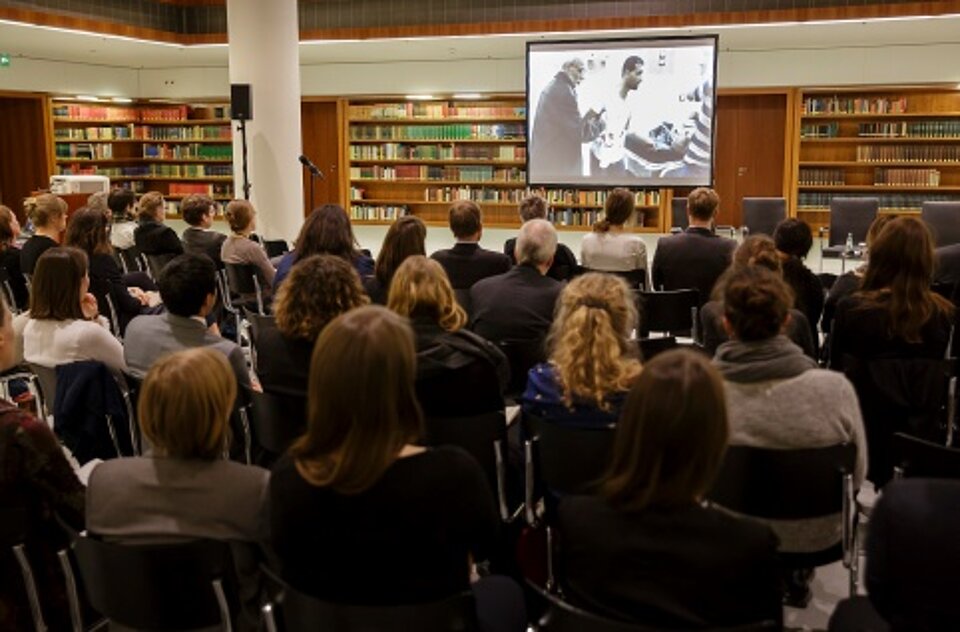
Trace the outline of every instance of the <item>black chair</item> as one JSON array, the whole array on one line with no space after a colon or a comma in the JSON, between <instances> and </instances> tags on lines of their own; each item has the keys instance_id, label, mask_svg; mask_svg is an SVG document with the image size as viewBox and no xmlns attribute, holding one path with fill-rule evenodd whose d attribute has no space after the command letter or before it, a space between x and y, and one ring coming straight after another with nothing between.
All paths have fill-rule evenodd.
<instances>
[{"instance_id":1,"label":"black chair","mask_svg":"<svg viewBox=\"0 0 960 632\"><path fill-rule=\"evenodd\" d=\"M128 273L141 271L145 271L144 262L140 255L139 250L135 246L128 248L115 250L117 260L123 272Z\"/></svg>"},{"instance_id":2,"label":"black chair","mask_svg":"<svg viewBox=\"0 0 960 632\"><path fill-rule=\"evenodd\" d=\"M662 332L667 335L688 336L697 341L698 336L698 308L700 304L699 292L696 288L655 292L639 292L638 297L638 309L640 324L640 338L649 338L651 332Z\"/></svg>"},{"instance_id":3,"label":"black chair","mask_svg":"<svg viewBox=\"0 0 960 632\"><path fill-rule=\"evenodd\" d=\"M251 401L250 417L254 439L259 446L272 455L282 455L293 441L305 432L307 416L307 397L265 392L252 391L250 395Z\"/></svg>"},{"instance_id":4,"label":"black chair","mask_svg":"<svg viewBox=\"0 0 960 632\"><path fill-rule=\"evenodd\" d=\"M785 521L809 519L840 514L843 526L843 535L840 543L823 550L809 553L780 553L781 564L789 568L808 568L832 563L840 559L849 570L849 587L851 596L856 594L858 568L856 491L853 480L858 448L850 442L821 448L795 449L771 449L746 446L730 446L727 450L720 472L708 497L710 501L740 514L761 519Z\"/></svg>"},{"instance_id":5,"label":"black chair","mask_svg":"<svg viewBox=\"0 0 960 632\"><path fill-rule=\"evenodd\" d=\"M6 304L13 315L18 315L21 311L21 307L17 302L10 280L10 272L4 267L0 266L0 291L2 291L3 298Z\"/></svg>"},{"instance_id":6,"label":"black chair","mask_svg":"<svg viewBox=\"0 0 960 632\"><path fill-rule=\"evenodd\" d=\"M275 240L262 240L262 244L268 257L272 259L280 256L288 252L289 252L289 246L286 240L280 239Z\"/></svg>"},{"instance_id":7,"label":"black chair","mask_svg":"<svg viewBox=\"0 0 960 632\"><path fill-rule=\"evenodd\" d=\"M582 273L587 273L592 272L604 274L611 274L624 279L627 283L631 290L637 290L642 291L646 289L646 283L647 271L643 268L625 271L613 271L599 270L587 268L582 268Z\"/></svg>"},{"instance_id":8,"label":"black chair","mask_svg":"<svg viewBox=\"0 0 960 632\"><path fill-rule=\"evenodd\" d=\"M529 370L538 364L546 361L545 341L541 339L535 340L513 340L497 342L498 346L507 358L510 369L510 378L504 394L505 398L517 400L525 389Z\"/></svg>"},{"instance_id":9,"label":"black chair","mask_svg":"<svg viewBox=\"0 0 960 632\"><path fill-rule=\"evenodd\" d=\"M231 293L243 297L240 304L251 308L255 307L258 314L265 315L263 295L259 278L260 272L258 267L254 264L225 263L224 266L228 287Z\"/></svg>"},{"instance_id":10,"label":"black chair","mask_svg":"<svg viewBox=\"0 0 960 632\"><path fill-rule=\"evenodd\" d=\"M939 478L960 479L960 449L953 448L923 440L903 433L894 433L892 440L892 447L895 478Z\"/></svg>"},{"instance_id":11,"label":"black chair","mask_svg":"<svg viewBox=\"0 0 960 632\"><path fill-rule=\"evenodd\" d=\"M671 209L671 233L676 233L684 231L689 225L689 219L687 213L687 197L672 198Z\"/></svg>"},{"instance_id":12,"label":"black chair","mask_svg":"<svg viewBox=\"0 0 960 632\"><path fill-rule=\"evenodd\" d=\"M960 201L924 201L921 208L921 219L926 222L934 236L936 247L940 247L960 243Z\"/></svg>"},{"instance_id":13,"label":"black chair","mask_svg":"<svg viewBox=\"0 0 960 632\"><path fill-rule=\"evenodd\" d=\"M146 545L128 545L108 543L87 535L76 535L72 544L82 587L92 607L112 622L128 628L151 630L181 630L218 626L227 631L232 629L231 605L236 609L235 584L233 562L228 543L210 540L195 540L180 544ZM71 598L71 609L79 617L79 602ZM82 588L74 588L74 595Z\"/></svg>"},{"instance_id":14,"label":"black chair","mask_svg":"<svg viewBox=\"0 0 960 632\"><path fill-rule=\"evenodd\" d=\"M475 632L478 628L475 602L471 592L460 593L443 600L427 603L392 606L345 605L326 602L300 592L268 573L281 588L277 598L262 608L265 629L269 632L314 632L320 630L328 630L340 632L414 632Z\"/></svg>"},{"instance_id":15,"label":"black chair","mask_svg":"<svg viewBox=\"0 0 960 632\"><path fill-rule=\"evenodd\" d=\"M171 253L163 254L147 254L141 253L142 267L154 281L159 281L162 271L168 263L179 255Z\"/></svg>"},{"instance_id":16,"label":"black chair","mask_svg":"<svg viewBox=\"0 0 960 632\"><path fill-rule=\"evenodd\" d=\"M831 273L827 273L821 272L816 275L820 281L825 293L829 292L832 288L836 281L838 277L838 275Z\"/></svg>"},{"instance_id":17,"label":"black chair","mask_svg":"<svg viewBox=\"0 0 960 632\"><path fill-rule=\"evenodd\" d=\"M765 234L772 237L776 226L787 217L786 200L781 197L744 197L741 204L742 216L742 223L741 230L744 235Z\"/></svg>"},{"instance_id":18,"label":"black chair","mask_svg":"<svg viewBox=\"0 0 960 632\"><path fill-rule=\"evenodd\" d=\"M642 361L648 361L659 354L679 346L675 336L663 336L661 337L643 338L638 341L641 354Z\"/></svg>"},{"instance_id":19,"label":"black chair","mask_svg":"<svg viewBox=\"0 0 960 632\"><path fill-rule=\"evenodd\" d=\"M12 556L19 570L23 583L23 590L26 596L36 632L44 632L47 628L44 619L33 569L26 552L25 541L30 527L28 509L21 507L5 507L0 510L0 553L0 558L6 565L8 552Z\"/></svg>"},{"instance_id":20,"label":"black chair","mask_svg":"<svg viewBox=\"0 0 960 632\"><path fill-rule=\"evenodd\" d=\"M828 232L828 246L821 246L821 272L823 258L841 258L841 271L845 270L845 264L848 259L861 259L863 252L860 244L864 243L870 226L879 213L879 199L874 197L832 197L830 203L830 220ZM847 237L852 236L853 252L847 250ZM821 244L825 229L820 228Z\"/></svg>"}]
</instances>

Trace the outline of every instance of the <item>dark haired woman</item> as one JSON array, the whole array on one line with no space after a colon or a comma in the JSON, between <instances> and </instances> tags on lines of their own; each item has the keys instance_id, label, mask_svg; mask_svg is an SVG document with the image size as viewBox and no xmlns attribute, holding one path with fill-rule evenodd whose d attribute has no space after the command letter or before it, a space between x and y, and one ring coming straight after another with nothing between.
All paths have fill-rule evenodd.
<instances>
[{"instance_id":1,"label":"dark haired woman","mask_svg":"<svg viewBox=\"0 0 960 632\"><path fill-rule=\"evenodd\" d=\"M807 223L797 218L787 218L779 223L775 229L773 238L777 249L781 256L782 271L784 280L791 288L795 297L795 307L805 315L814 341L818 340L819 331L818 326L822 314L825 295L823 284L817 276L804 264L804 260L812 246L813 240L811 229Z\"/></svg>"},{"instance_id":2,"label":"dark haired woman","mask_svg":"<svg viewBox=\"0 0 960 632\"><path fill-rule=\"evenodd\" d=\"M374 262L372 258L358 250L349 217L343 208L334 204L326 204L312 212L306 219L296 240L294 250L284 255L277 267L274 287L278 287L294 265L299 261L316 254L329 254L342 257L353 265L363 280L374 273Z\"/></svg>"},{"instance_id":3,"label":"dark haired woman","mask_svg":"<svg viewBox=\"0 0 960 632\"><path fill-rule=\"evenodd\" d=\"M270 482L271 540L284 579L300 591L335 603L379 605L413 604L441 600L470 588L471 563L490 558L497 543L498 518L490 490L479 464L459 448L449 446L425 448L418 446L423 417L414 393L415 351L413 333L404 318L380 306L365 306L340 315L323 330L315 346L311 363L307 431L275 466ZM490 613L484 597L489 583L485 578L473 586L481 618ZM517 607L514 623L497 629L525 630L522 605ZM357 393L377 394L358 398Z\"/></svg>"},{"instance_id":4,"label":"dark haired woman","mask_svg":"<svg viewBox=\"0 0 960 632\"><path fill-rule=\"evenodd\" d=\"M724 626L783 618L776 558L776 538L767 527L701 504L721 464L728 438L726 403L721 378L702 355L687 351L667 351L648 362L630 392L617 427L612 461L597 495L565 497L560 503L560 548L569 599L591 611L658 629Z\"/></svg>"},{"instance_id":5,"label":"dark haired woman","mask_svg":"<svg viewBox=\"0 0 960 632\"><path fill-rule=\"evenodd\" d=\"M420 218L411 215L398 218L389 228L384 238L383 244L376 260L373 276L364 280L364 288L374 304L386 305L391 281L395 272L407 257L415 255L425 255L426 226Z\"/></svg>"},{"instance_id":6,"label":"dark haired woman","mask_svg":"<svg viewBox=\"0 0 960 632\"><path fill-rule=\"evenodd\" d=\"M590 270L616 272L638 270L646 271L645 287L649 289L650 283L645 245L640 236L625 231L625 224L635 213L635 197L628 189L616 188L611 191L607 197L604 209L604 218L595 224L592 232L584 236L581 245L581 264Z\"/></svg>"},{"instance_id":7,"label":"dark haired woman","mask_svg":"<svg viewBox=\"0 0 960 632\"><path fill-rule=\"evenodd\" d=\"M16 241L20 234L21 228L15 214L6 206L0 204L0 266L7 272L7 278L15 303L14 307L20 310L26 309L29 300L29 296L24 277L21 270L20 250L16 245Z\"/></svg>"}]
</instances>

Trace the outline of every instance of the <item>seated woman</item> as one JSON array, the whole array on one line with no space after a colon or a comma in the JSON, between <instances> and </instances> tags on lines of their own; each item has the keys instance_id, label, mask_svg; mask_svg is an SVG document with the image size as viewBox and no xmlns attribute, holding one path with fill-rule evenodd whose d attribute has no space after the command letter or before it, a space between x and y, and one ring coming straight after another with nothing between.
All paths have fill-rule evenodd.
<instances>
[{"instance_id":1,"label":"seated woman","mask_svg":"<svg viewBox=\"0 0 960 632\"><path fill-rule=\"evenodd\" d=\"M32 275L37 261L47 249L60 245L61 236L66 227L68 206L63 199L51 194L43 194L36 197L33 205L29 207L28 214L34 228L34 234L24 243L20 252L21 264L21 270L23 274Z\"/></svg>"},{"instance_id":2,"label":"seated woman","mask_svg":"<svg viewBox=\"0 0 960 632\"><path fill-rule=\"evenodd\" d=\"M577 260L570 248L559 242L551 265L546 275L559 281L567 281L576 273L579 267ZM548 205L546 200L538 195L531 195L526 197L520 202L519 209L521 224L533 219L546 219L548 214ZM504 245L504 252L515 266L518 263L515 251L517 238L509 238Z\"/></svg>"},{"instance_id":3,"label":"seated woman","mask_svg":"<svg viewBox=\"0 0 960 632\"><path fill-rule=\"evenodd\" d=\"M633 193L624 188L615 188L607 196L604 209L604 218L594 225L593 232L584 236L581 245L581 262L584 268L599 271L622 272L642 270L645 276L644 287L650 289L650 279L645 246L640 236L625 231L625 224L635 213L635 199Z\"/></svg>"},{"instance_id":4,"label":"seated woman","mask_svg":"<svg viewBox=\"0 0 960 632\"><path fill-rule=\"evenodd\" d=\"M794 449L824 447L842 443L854 443L858 450L853 484L859 488L867 472L867 442L857 397L851 384L842 374L822 369L782 334L787 326L791 297L789 289L779 276L758 266L744 266L729 277L723 290L724 323L731 340L719 346L713 361L724 379L731 425L730 444L779 449ZM770 521L780 540L780 550L786 552L811 552L828 548L841 540L842 517L838 514L821 518L793 521ZM800 571L787 578L791 605L805 604L808 598L806 583L813 571Z\"/></svg>"},{"instance_id":5,"label":"seated woman","mask_svg":"<svg viewBox=\"0 0 960 632\"><path fill-rule=\"evenodd\" d=\"M114 257L114 251L108 237L109 221L105 213L98 209L83 207L73 214L66 233L65 244L82 250L86 253L89 263L90 292L97 298L99 312L105 316L110 314L107 299L108 295L115 308L121 335L125 330L127 325L132 318L143 313L151 313L151 304L156 305L159 301L159 295L156 291L148 292L135 285L128 285Z\"/></svg>"},{"instance_id":6,"label":"seated woman","mask_svg":"<svg viewBox=\"0 0 960 632\"><path fill-rule=\"evenodd\" d=\"M813 236L809 225L799 218L786 218L775 227L773 238L781 259L783 278L794 293L796 309L803 313L811 330L812 339L817 342L819 333L818 325L821 317L825 295L824 287L818 276L803 263L813 243Z\"/></svg>"},{"instance_id":7,"label":"seated woman","mask_svg":"<svg viewBox=\"0 0 960 632\"><path fill-rule=\"evenodd\" d=\"M28 291L21 267L21 251L16 242L21 232L21 228L15 214L7 207L0 204L0 265L5 271L15 305L11 306L23 311L28 308L29 296Z\"/></svg>"},{"instance_id":8,"label":"seated woman","mask_svg":"<svg viewBox=\"0 0 960 632\"><path fill-rule=\"evenodd\" d=\"M503 390L510 374L506 357L494 344L466 329L467 316L456 300L446 273L440 263L419 254L406 259L397 270L390 287L388 307L399 314L410 318L415 336L417 352L416 392L424 413L429 417L452 417L469 416L504 409Z\"/></svg>"},{"instance_id":9,"label":"seated woman","mask_svg":"<svg viewBox=\"0 0 960 632\"><path fill-rule=\"evenodd\" d=\"M296 240L294 250L284 255L277 267L277 272L274 285L278 287L294 265L299 261L316 254L329 254L342 257L355 268L363 280L374 273L374 262L372 258L358 250L349 217L343 208L334 204L326 204L312 212L306 219Z\"/></svg>"},{"instance_id":10,"label":"seated woman","mask_svg":"<svg viewBox=\"0 0 960 632\"><path fill-rule=\"evenodd\" d=\"M704 304L699 313L703 348L709 355L713 355L721 344L728 340L728 335L723 325L723 288L728 278L740 268L748 266L758 266L769 270L782 278L781 258L773 241L765 235L757 235L746 238L735 251L732 264L716 284L712 300ZM811 328L803 312L792 308L793 292L789 291L791 306L787 328L784 334L812 358L817 358L817 345Z\"/></svg>"},{"instance_id":11,"label":"seated woman","mask_svg":"<svg viewBox=\"0 0 960 632\"><path fill-rule=\"evenodd\" d=\"M633 299L625 281L610 274L589 273L573 279L560 293L555 317L547 340L549 361L531 368L521 402L523 412L549 422L578 426L609 425L617 422L626 393L641 372L637 349L629 338L637 323L637 314Z\"/></svg>"},{"instance_id":12,"label":"seated woman","mask_svg":"<svg viewBox=\"0 0 960 632\"><path fill-rule=\"evenodd\" d=\"M107 199L107 204L112 216L113 225L110 231L110 240L112 247L123 250L135 247L134 233L137 225L134 219L134 210L136 206L136 195L128 188L113 188Z\"/></svg>"},{"instance_id":13,"label":"seated woman","mask_svg":"<svg viewBox=\"0 0 960 632\"><path fill-rule=\"evenodd\" d=\"M279 289L275 298L273 319L260 319L254 342L256 357L256 372L264 391L284 394L306 396L311 355L317 338L329 322L342 313L368 303L355 270L343 259L329 255L314 255L300 262L292 271L286 282Z\"/></svg>"},{"instance_id":14,"label":"seated woman","mask_svg":"<svg viewBox=\"0 0 960 632\"><path fill-rule=\"evenodd\" d=\"M97 360L116 370L125 370L125 365L122 345L110 332L106 319L99 315L97 299L88 292L89 284L87 255L79 249L70 247L56 247L48 250L38 260L31 286L29 311L17 317L16 327L22 332L23 356L26 361L46 367L51 367L83 360Z\"/></svg>"},{"instance_id":15,"label":"seated woman","mask_svg":"<svg viewBox=\"0 0 960 632\"><path fill-rule=\"evenodd\" d=\"M183 246L175 231L164 224L165 216L165 202L161 193L155 191L151 191L144 194L139 201L138 224L134 231L135 246L143 255L172 257L183 253Z\"/></svg>"},{"instance_id":16,"label":"seated woman","mask_svg":"<svg viewBox=\"0 0 960 632\"><path fill-rule=\"evenodd\" d=\"M257 592L258 552L254 544L265 544L267 521L266 505L269 471L222 458L229 443L229 420L237 391L236 380L225 356L214 349L203 347L173 353L158 360L146 375L138 396L138 416L142 433L153 449L151 456L116 459L101 463L91 473L86 498L86 528L92 533L111 541L134 544L167 543L203 538L246 544L234 544L234 559L241 582L240 590L248 629L256 629L258 609Z\"/></svg>"},{"instance_id":17,"label":"seated woman","mask_svg":"<svg viewBox=\"0 0 960 632\"><path fill-rule=\"evenodd\" d=\"M75 529L83 529L84 503L84 489L67 460L55 436L46 423L19 408L12 402L0 399L0 498L0 506L5 510L22 507L26 512L27 529L25 543L28 557L33 569L45 622L51 630L71 629L64 583L56 553L68 545L66 535L54 519L55 513ZM18 572L2 572L0 576L0 630L33 630L34 626L22 589L22 581ZM0 300L0 374L16 365L16 346L11 314L5 303ZM4 551L4 557L13 565L13 560L8 557L9 551Z\"/></svg>"},{"instance_id":18,"label":"seated woman","mask_svg":"<svg viewBox=\"0 0 960 632\"><path fill-rule=\"evenodd\" d=\"M399 218L389 227L376 260L373 276L364 280L364 288L374 304L386 305L388 293L393 276L399 266L408 257L415 255L425 255L426 226L420 218L412 215L408 215Z\"/></svg>"},{"instance_id":19,"label":"seated woman","mask_svg":"<svg viewBox=\"0 0 960 632\"><path fill-rule=\"evenodd\" d=\"M346 604L391 605L431 602L473 588L481 617L503 611L504 602L518 599L515 585L506 596L500 590L493 608L486 599L492 578L484 578L471 585L471 564L492 557L497 546L499 521L490 489L480 465L459 447L424 448L417 445L424 421L414 393L415 361L414 335L404 318L379 306L364 306L341 315L325 328L314 348L310 374L308 430L275 465L270 482L270 537L283 579L301 591L327 601ZM516 619L514 625L496 627L501 630L525 630L522 598L507 610ZM376 397L357 397L357 393L376 393Z\"/></svg>"},{"instance_id":20,"label":"seated woman","mask_svg":"<svg viewBox=\"0 0 960 632\"><path fill-rule=\"evenodd\" d=\"M684 350L673 350L660 354L647 363L627 398L616 432L612 460L596 496L566 496L559 504L559 539L565 589L572 602L596 613L658 629L728 626L765 620L782 621L782 610L775 537L768 527L750 520L741 519L702 503L719 469L728 439L727 409L721 378L701 354Z\"/></svg>"},{"instance_id":21,"label":"seated woman","mask_svg":"<svg viewBox=\"0 0 960 632\"><path fill-rule=\"evenodd\" d=\"M220 258L224 264L251 264L256 266L258 271L258 278L263 296L271 295L276 272L261 244L250 239L250 235L256 230L256 212L251 204L245 200L233 200L226 206L225 215L232 232L221 245Z\"/></svg>"}]
</instances>

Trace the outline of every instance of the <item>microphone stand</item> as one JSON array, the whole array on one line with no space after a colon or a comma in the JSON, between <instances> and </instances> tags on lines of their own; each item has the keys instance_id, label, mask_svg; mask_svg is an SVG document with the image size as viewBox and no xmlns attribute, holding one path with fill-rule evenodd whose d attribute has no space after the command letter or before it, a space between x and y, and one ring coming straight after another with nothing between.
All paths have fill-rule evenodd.
<instances>
[{"instance_id":1,"label":"microphone stand","mask_svg":"<svg viewBox=\"0 0 960 632\"><path fill-rule=\"evenodd\" d=\"M248 174L247 147L247 143L245 119L240 119L238 130L241 136L242 149L241 158L243 183L242 187L245 201L250 199L250 189L252 185L249 181Z\"/></svg>"}]
</instances>

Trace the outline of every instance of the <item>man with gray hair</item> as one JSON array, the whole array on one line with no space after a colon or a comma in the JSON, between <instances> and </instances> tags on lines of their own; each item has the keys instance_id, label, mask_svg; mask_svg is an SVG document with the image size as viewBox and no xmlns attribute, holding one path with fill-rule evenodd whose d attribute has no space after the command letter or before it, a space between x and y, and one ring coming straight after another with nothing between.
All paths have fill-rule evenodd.
<instances>
[{"instance_id":1,"label":"man with gray hair","mask_svg":"<svg viewBox=\"0 0 960 632\"><path fill-rule=\"evenodd\" d=\"M577 270L578 264L575 256L568 246L558 242L553 262L546 275L559 281L569 280ZM522 223L535 219L546 219L548 212L548 205L545 199L535 194L526 197L520 202L519 209L520 218ZM504 252L512 261L517 264L516 249L517 238L509 238L504 245Z\"/></svg>"},{"instance_id":2,"label":"man with gray hair","mask_svg":"<svg viewBox=\"0 0 960 632\"><path fill-rule=\"evenodd\" d=\"M515 253L518 265L505 273L478 281L470 291L472 310L471 328L478 334L494 342L530 340L538 340L545 337L552 321L555 304L563 284L545 275L552 265L557 246L557 233L552 224L544 219L532 219L521 226L517 240Z\"/></svg>"}]
</instances>

